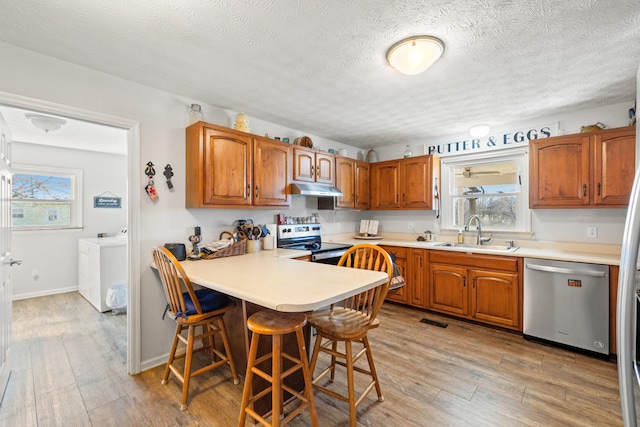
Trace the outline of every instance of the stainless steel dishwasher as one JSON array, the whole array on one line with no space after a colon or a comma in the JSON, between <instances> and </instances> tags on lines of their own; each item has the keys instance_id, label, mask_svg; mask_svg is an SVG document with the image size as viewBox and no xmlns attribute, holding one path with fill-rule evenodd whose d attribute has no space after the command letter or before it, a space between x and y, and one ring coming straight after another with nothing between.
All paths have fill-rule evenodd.
<instances>
[{"instance_id":1,"label":"stainless steel dishwasher","mask_svg":"<svg viewBox=\"0 0 640 427\"><path fill-rule=\"evenodd\" d=\"M603 354L609 355L609 265L603 265L540 259L525 258L523 309L523 330L525 337L537 338Z\"/></svg>"}]
</instances>

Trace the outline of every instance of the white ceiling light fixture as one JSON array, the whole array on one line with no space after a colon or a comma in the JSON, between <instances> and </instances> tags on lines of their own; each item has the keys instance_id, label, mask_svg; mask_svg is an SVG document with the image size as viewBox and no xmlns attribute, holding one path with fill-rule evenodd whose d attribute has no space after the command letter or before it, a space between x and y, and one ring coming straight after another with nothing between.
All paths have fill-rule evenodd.
<instances>
[{"instance_id":1,"label":"white ceiling light fixture","mask_svg":"<svg viewBox=\"0 0 640 427\"><path fill-rule=\"evenodd\" d=\"M485 136L489 134L490 130L490 126L485 124L481 125L479 125L473 126L470 130L470 135L475 138L480 138Z\"/></svg>"},{"instance_id":2,"label":"white ceiling light fixture","mask_svg":"<svg viewBox=\"0 0 640 427\"><path fill-rule=\"evenodd\" d=\"M49 116L33 113L28 113L24 115L35 127L42 130L46 132L55 131L59 130L61 127L67 123L67 121L63 119L56 117Z\"/></svg>"},{"instance_id":3,"label":"white ceiling light fixture","mask_svg":"<svg viewBox=\"0 0 640 427\"><path fill-rule=\"evenodd\" d=\"M386 57L389 64L394 68L404 74L411 75L418 74L426 70L441 57L444 51L444 43L440 39L430 36L415 36L407 38L396 43L388 49Z\"/></svg>"}]
</instances>

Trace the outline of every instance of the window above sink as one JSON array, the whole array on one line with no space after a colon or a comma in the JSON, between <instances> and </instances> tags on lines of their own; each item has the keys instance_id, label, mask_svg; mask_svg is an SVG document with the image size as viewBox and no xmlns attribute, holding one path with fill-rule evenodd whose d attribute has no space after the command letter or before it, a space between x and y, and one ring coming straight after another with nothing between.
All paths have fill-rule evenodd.
<instances>
[{"instance_id":1,"label":"window above sink","mask_svg":"<svg viewBox=\"0 0 640 427\"><path fill-rule=\"evenodd\" d=\"M528 208L528 153L526 149L519 148L472 155L468 155L442 159L443 201L443 221L442 228L458 230L464 227L468 218L472 215L478 215L482 221L483 231L512 232L531 232L530 210Z\"/></svg>"}]
</instances>

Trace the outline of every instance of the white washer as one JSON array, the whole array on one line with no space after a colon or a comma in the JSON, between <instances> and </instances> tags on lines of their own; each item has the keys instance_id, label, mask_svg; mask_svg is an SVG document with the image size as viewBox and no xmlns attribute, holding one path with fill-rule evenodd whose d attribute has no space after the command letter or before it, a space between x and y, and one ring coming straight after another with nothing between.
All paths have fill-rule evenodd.
<instances>
[{"instance_id":1,"label":"white washer","mask_svg":"<svg viewBox=\"0 0 640 427\"><path fill-rule=\"evenodd\" d=\"M93 305L98 311L103 312L111 310L105 302L106 292L110 287L120 284L127 284L127 237L106 237L104 238L91 238L79 239L79 293Z\"/></svg>"}]
</instances>

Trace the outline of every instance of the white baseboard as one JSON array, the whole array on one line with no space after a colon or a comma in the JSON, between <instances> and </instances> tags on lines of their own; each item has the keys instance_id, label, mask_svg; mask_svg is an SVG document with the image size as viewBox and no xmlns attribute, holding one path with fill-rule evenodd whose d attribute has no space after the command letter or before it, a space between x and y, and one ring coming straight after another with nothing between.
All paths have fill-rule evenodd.
<instances>
[{"instance_id":1,"label":"white baseboard","mask_svg":"<svg viewBox=\"0 0 640 427\"><path fill-rule=\"evenodd\" d=\"M161 365L166 365L169 355L167 352L166 354L149 359L146 360L141 362L141 372L144 371L154 368Z\"/></svg>"},{"instance_id":2,"label":"white baseboard","mask_svg":"<svg viewBox=\"0 0 640 427\"><path fill-rule=\"evenodd\" d=\"M71 287L54 289L52 290L40 291L28 293L18 294L14 294L12 297L12 301L15 301L25 299L45 296L71 292L78 292L78 286L73 286Z\"/></svg>"}]
</instances>

